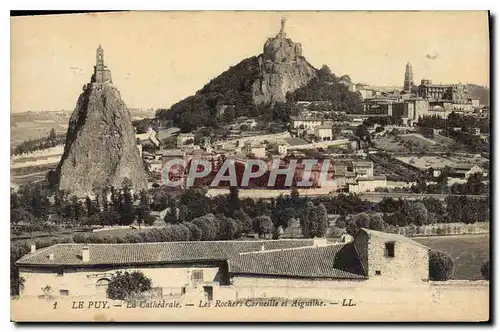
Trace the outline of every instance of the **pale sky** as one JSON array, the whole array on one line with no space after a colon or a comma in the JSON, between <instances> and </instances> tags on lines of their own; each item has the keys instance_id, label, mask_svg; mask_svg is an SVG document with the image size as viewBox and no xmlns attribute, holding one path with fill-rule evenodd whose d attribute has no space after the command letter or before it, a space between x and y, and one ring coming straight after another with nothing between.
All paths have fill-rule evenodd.
<instances>
[{"instance_id":1,"label":"pale sky","mask_svg":"<svg viewBox=\"0 0 500 332\"><path fill-rule=\"evenodd\" d=\"M406 62L412 62L416 85L423 78L429 78L438 83L473 83L481 85L489 85L489 45L487 12L310 12L138 12L26 17L11 17L11 71L12 111L73 109L84 84L90 81L97 47L100 43L104 50L105 63L112 72L113 81L120 91L122 98L129 107L146 108L167 107L194 93L210 80L245 58L260 54L267 38L275 36L279 30L281 17L287 17L286 32L293 41L302 43L303 55L316 68L326 63L336 75L349 74L353 81L377 85L402 86Z\"/></svg>"}]
</instances>

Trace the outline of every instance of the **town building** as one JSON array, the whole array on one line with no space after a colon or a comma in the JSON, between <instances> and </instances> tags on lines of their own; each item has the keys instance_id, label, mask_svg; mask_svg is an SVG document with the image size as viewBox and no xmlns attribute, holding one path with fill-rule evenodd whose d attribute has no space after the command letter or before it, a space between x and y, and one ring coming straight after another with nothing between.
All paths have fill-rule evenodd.
<instances>
[{"instance_id":1,"label":"town building","mask_svg":"<svg viewBox=\"0 0 500 332\"><path fill-rule=\"evenodd\" d=\"M253 157L258 158L265 158L266 156L266 147L260 144L252 144L252 142L248 141L244 143L244 147L243 150L246 155L253 155Z\"/></svg>"},{"instance_id":2,"label":"town building","mask_svg":"<svg viewBox=\"0 0 500 332\"><path fill-rule=\"evenodd\" d=\"M488 171L477 165L465 164L458 164L454 166L453 166L450 174L450 177L467 179L474 174L477 173L481 174L484 178L488 176Z\"/></svg>"},{"instance_id":3,"label":"town building","mask_svg":"<svg viewBox=\"0 0 500 332\"><path fill-rule=\"evenodd\" d=\"M464 85L448 84L445 85L441 84L433 84L430 79L422 79L420 84L418 88L418 95L423 98L435 101L442 100L455 101L466 100L466 88Z\"/></svg>"},{"instance_id":4,"label":"town building","mask_svg":"<svg viewBox=\"0 0 500 332\"><path fill-rule=\"evenodd\" d=\"M412 120L414 120L418 121L419 118L430 115L429 114L429 102L426 100L422 98L416 97L412 97L407 100L407 102L413 104L413 108L414 112L413 111L414 116Z\"/></svg>"},{"instance_id":5,"label":"town building","mask_svg":"<svg viewBox=\"0 0 500 332\"><path fill-rule=\"evenodd\" d=\"M104 295L112 275L118 271L141 271L152 280L156 292L162 295L181 294L192 288L212 287L216 285L226 285L230 283L226 261L240 252L280 249L313 245L313 240L304 239L302 240L227 241L177 242L122 244L59 244L38 250L32 247L32 252L16 262L20 275L25 281L21 294L25 296L37 296L42 294L41 287L49 286L56 296Z\"/></svg>"},{"instance_id":6,"label":"town building","mask_svg":"<svg viewBox=\"0 0 500 332\"><path fill-rule=\"evenodd\" d=\"M358 176L363 177L372 177L373 173L374 165L372 161L360 160L356 160L352 162L352 171L356 173Z\"/></svg>"},{"instance_id":7,"label":"town building","mask_svg":"<svg viewBox=\"0 0 500 332\"><path fill-rule=\"evenodd\" d=\"M315 134L314 135L317 140L324 141L331 141L333 138L333 133L332 126L326 125L320 125L314 129Z\"/></svg>"},{"instance_id":8,"label":"town building","mask_svg":"<svg viewBox=\"0 0 500 332\"><path fill-rule=\"evenodd\" d=\"M319 241L312 247L242 253L229 260L229 273L231 277L231 283L234 287L254 289L268 286L277 287L300 287L308 284L338 286L350 284L354 287L362 287L366 284L384 285L388 287L399 284L418 284L429 280L429 267L428 262L429 248L401 235L391 234L365 229L360 229L351 242L329 244L324 241Z\"/></svg>"},{"instance_id":9,"label":"town building","mask_svg":"<svg viewBox=\"0 0 500 332\"><path fill-rule=\"evenodd\" d=\"M397 102L392 104L392 115L394 116L402 119L404 124L406 125L410 125L412 124L412 120L414 120L415 116L414 104L413 103L405 102Z\"/></svg>"},{"instance_id":10,"label":"town building","mask_svg":"<svg viewBox=\"0 0 500 332\"><path fill-rule=\"evenodd\" d=\"M176 127L169 127L171 128L162 129L157 132L157 139L161 142L165 141L164 140L176 135L179 133L180 133L180 128Z\"/></svg>"},{"instance_id":11,"label":"town building","mask_svg":"<svg viewBox=\"0 0 500 332\"><path fill-rule=\"evenodd\" d=\"M136 138L139 144L143 146L147 145L151 147L158 148L160 145L160 141L158 140L156 131L151 128L148 128L148 132L140 134L136 134Z\"/></svg>"},{"instance_id":12,"label":"town building","mask_svg":"<svg viewBox=\"0 0 500 332\"><path fill-rule=\"evenodd\" d=\"M38 250L32 246L32 252L15 262L24 283L19 296L41 296L43 287L50 287L55 297L82 296L105 296L107 287L113 275L119 271L140 271L152 279L153 291L158 296L184 295L195 292L204 295L210 299L219 297L219 293L233 292L233 297L242 297L258 288L271 286L296 287L319 284L330 285L349 285L360 286L374 284L389 287L400 284L408 285L425 283L429 278L429 248L401 235L391 234L361 228L350 242L328 243L325 238L278 240L181 242L118 244L59 244Z\"/></svg>"},{"instance_id":13,"label":"town building","mask_svg":"<svg viewBox=\"0 0 500 332\"><path fill-rule=\"evenodd\" d=\"M288 149L290 146L290 144L284 139L278 139L276 142L278 153L283 156L287 155L288 151Z\"/></svg>"},{"instance_id":14,"label":"town building","mask_svg":"<svg viewBox=\"0 0 500 332\"><path fill-rule=\"evenodd\" d=\"M291 116L290 119L291 123L290 124L290 129L292 130L296 130L300 129L305 130L311 129L313 130L317 127L323 125L326 120L318 118L308 117Z\"/></svg>"},{"instance_id":15,"label":"town building","mask_svg":"<svg viewBox=\"0 0 500 332\"><path fill-rule=\"evenodd\" d=\"M177 135L177 147L181 147L185 146L194 145L194 134L190 133L181 133Z\"/></svg>"},{"instance_id":16,"label":"town building","mask_svg":"<svg viewBox=\"0 0 500 332\"><path fill-rule=\"evenodd\" d=\"M348 183L348 191L355 193L370 192L374 192L376 188L387 188L387 180L385 175L379 175L377 176L361 176L356 178L354 183Z\"/></svg>"}]
</instances>

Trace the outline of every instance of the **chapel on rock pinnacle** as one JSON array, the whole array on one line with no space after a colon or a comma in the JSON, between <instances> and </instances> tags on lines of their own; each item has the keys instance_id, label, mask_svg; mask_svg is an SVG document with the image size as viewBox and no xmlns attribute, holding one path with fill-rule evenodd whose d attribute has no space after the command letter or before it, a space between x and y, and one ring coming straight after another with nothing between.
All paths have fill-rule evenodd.
<instances>
[{"instance_id":1,"label":"chapel on rock pinnacle","mask_svg":"<svg viewBox=\"0 0 500 332\"><path fill-rule=\"evenodd\" d=\"M112 83L111 73L109 69L104 65L104 52L100 44L96 52L96 64L94 67L94 74L93 74L91 79L91 83Z\"/></svg>"}]
</instances>

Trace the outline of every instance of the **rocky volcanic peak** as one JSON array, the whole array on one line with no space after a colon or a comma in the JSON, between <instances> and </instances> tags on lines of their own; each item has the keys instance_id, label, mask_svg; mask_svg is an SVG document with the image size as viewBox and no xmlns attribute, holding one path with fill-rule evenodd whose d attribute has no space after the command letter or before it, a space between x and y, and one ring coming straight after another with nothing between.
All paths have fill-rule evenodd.
<instances>
[{"instance_id":1,"label":"rocky volcanic peak","mask_svg":"<svg viewBox=\"0 0 500 332\"><path fill-rule=\"evenodd\" d=\"M103 187L109 185L121 188L124 178L130 178L134 190L147 189L146 175L137 146L134 130L130 114L117 89L111 84L110 73L99 73L100 67L96 66L92 81L84 86L84 90L78 99L76 107L71 116L67 133L65 149L57 170L59 181L59 188L81 197L91 193L95 185ZM109 72L105 67L100 68Z\"/></svg>"},{"instance_id":2,"label":"rocky volcanic peak","mask_svg":"<svg viewBox=\"0 0 500 332\"><path fill-rule=\"evenodd\" d=\"M252 87L252 91L253 99L255 104L269 104L286 101L286 94L306 85L312 78L316 76L316 69L309 64L302 56L302 48L300 43L295 43L289 38L287 38L284 30L285 22L283 18L281 30L274 38L269 38L265 44L263 53L258 58L261 75L260 79L255 82Z\"/></svg>"}]
</instances>

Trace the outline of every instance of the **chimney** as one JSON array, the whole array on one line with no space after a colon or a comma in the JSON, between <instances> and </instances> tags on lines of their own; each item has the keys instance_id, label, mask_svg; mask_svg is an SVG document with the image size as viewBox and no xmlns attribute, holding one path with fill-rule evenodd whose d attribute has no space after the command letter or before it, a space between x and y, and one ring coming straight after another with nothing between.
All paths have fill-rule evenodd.
<instances>
[{"instance_id":1,"label":"chimney","mask_svg":"<svg viewBox=\"0 0 500 332\"><path fill-rule=\"evenodd\" d=\"M82 261L85 262L89 262L90 258L90 253L89 248L88 246L84 246L82 250Z\"/></svg>"},{"instance_id":2,"label":"chimney","mask_svg":"<svg viewBox=\"0 0 500 332\"><path fill-rule=\"evenodd\" d=\"M36 251L36 247L35 243L32 243L31 246L30 252L33 253L37 252Z\"/></svg>"},{"instance_id":3,"label":"chimney","mask_svg":"<svg viewBox=\"0 0 500 332\"><path fill-rule=\"evenodd\" d=\"M49 260L54 260L54 254L51 250L49 253Z\"/></svg>"},{"instance_id":4,"label":"chimney","mask_svg":"<svg viewBox=\"0 0 500 332\"><path fill-rule=\"evenodd\" d=\"M261 246L261 251L265 251L265 247L263 243Z\"/></svg>"},{"instance_id":5,"label":"chimney","mask_svg":"<svg viewBox=\"0 0 500 332\"><path fill-rule=\"evenodd\" d=\"M327 245L327 239L325 238L319 238L315 237L313 240L313 246L316 247L322 247Z\"/></svg>"}]
</instances>

